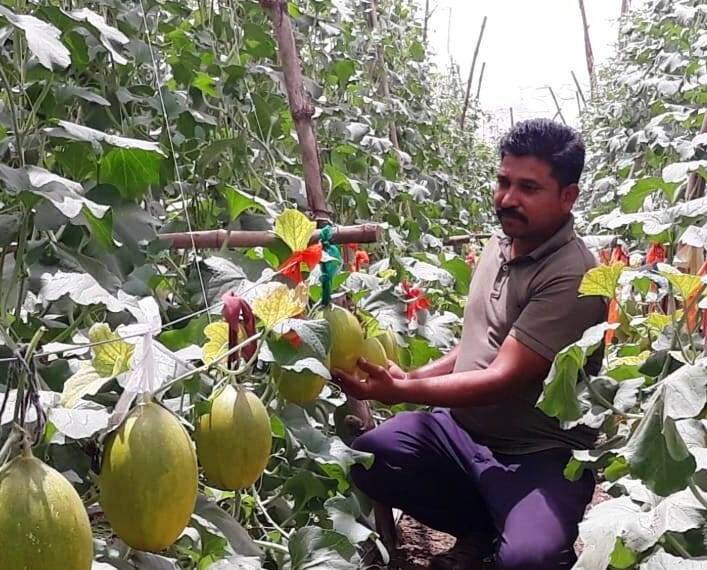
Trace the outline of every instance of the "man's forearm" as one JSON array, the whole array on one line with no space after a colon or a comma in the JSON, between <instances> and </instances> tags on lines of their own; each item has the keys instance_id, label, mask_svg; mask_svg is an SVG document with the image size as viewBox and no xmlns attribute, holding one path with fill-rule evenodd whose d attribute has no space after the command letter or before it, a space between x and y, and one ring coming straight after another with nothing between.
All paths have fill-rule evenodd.
<instances>
[{"instance_id":1,"label":"man's forearm","mask_svg":"<svg viewBox=\"0 0 707 570\"><path fill-rule=\"evenodd\" d=\"M408 379L421 379L428 378L450 374L453 370L459 353L459 345L457 345L446 354L433 362L413 371L408 374Z\"/></svg>"},{"instance_id":2,"label":"man's forearm","mask_svg":"<svg viewBox=\"0 0 707 570\"><path fill-rule=\"evenodd\" d=\"M407 403L446 407L462 407L493 404L507 397L508 388L504 376L492 368L480 370L456 373L424 378L409 378L405 380L396 380L395 385L395 400Z\"/></svg>"}]
</instances>

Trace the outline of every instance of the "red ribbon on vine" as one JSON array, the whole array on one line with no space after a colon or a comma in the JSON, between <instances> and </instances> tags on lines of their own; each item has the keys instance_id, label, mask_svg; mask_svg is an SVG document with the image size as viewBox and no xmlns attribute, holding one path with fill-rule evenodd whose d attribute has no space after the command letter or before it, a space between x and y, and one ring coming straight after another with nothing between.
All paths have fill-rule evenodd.
<instances>
[{"instance_id":1,"label":"red ribbon on vine","mask_svg":"<svg viewBox=\"0 0 707 570\"><path fill-rule=\"evenodd\" d=\"M240 328L240 322L242 317L246 338L250 338L256 334L256 320L250 305L241 297L232 292L228 292L222 296L223 305L222 314L229 327L229 351L239 344L238 335ZM250 360L254 355L258 344L253 340L248 343L240 350L228 356L228 366L230 367L239 359L241 352L244 360Z\"/></svg>"},{"instance_id":2,"label":"red ribbon on vine","mask_svg":"<svg viewBox=\"0 0 707 570\"><path fill-rule=\"evenodd\" d=\"M420 310L429 309L431 305L421 288L412 286L409 281L403 281L401 284L406 301L406 316L408 320L412 320Z\"/></svg>"},{"instance_id":3,"label":"red ribbon on vine","mask_svg":"<svg viewBox=\"0 0 707 570\"><path fill-rule=\"evenodd\" d=\"M305 264L311 272L316 265L320 263L323 255L323 246L321 241L302 250L294 252L290 257L281 264L280 269L282 274L297 284L303 282L302 269L302 265Z\"/></svg>"}]
</instances>

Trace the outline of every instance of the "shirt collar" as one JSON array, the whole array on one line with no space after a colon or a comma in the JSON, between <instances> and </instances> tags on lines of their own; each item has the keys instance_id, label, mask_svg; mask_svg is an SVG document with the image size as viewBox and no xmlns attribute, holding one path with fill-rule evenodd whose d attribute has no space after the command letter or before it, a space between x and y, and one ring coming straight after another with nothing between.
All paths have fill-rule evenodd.
<instances>
[{"instance_id":1,"label":"shirt collar","mask_svg":"<svg viewBox=\"0 0 707 570\"><path fill-rule=\"evenodd\" d=\"M537 261L553 253L575 238L574 223L574 217L571 213L569 218L557 232L534 250L524 256L517 258L511 261L518 261L522 259L527 258ZM498 233L498 240L501 252L506 261L510 260L511 256L511 238L502 233Z\"/></svg>"}]
</instances>

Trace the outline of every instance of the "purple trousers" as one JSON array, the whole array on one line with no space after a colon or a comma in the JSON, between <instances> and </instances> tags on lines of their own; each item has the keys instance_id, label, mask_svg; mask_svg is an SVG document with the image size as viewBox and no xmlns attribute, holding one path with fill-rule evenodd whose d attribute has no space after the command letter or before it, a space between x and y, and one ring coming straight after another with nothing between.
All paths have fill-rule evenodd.
<instances>
[{"instance_id":1,"label":"purple trousers","mask_svg":"<svg viewBox=\"0 0 707 570\"><path fill-rule=\"evenodd\" d=\"M563 470L570 457L570 450L556 449L523 455L501 455L473 441L471 437L452 417L447 409L436 409L431 412L403 412L357 438L352 445L356 449L373 453L376 459L369 470L357 464L351 472L357 487L375 501L397 508L430 527L460 537L478 534L498 536L494 567L505 570L550 570L571 568L576 559L573 547L585 509L592 497L595 483L592 472L586 471L579 481L571 482L563 477Z\"/></svg>"}]
</instances>

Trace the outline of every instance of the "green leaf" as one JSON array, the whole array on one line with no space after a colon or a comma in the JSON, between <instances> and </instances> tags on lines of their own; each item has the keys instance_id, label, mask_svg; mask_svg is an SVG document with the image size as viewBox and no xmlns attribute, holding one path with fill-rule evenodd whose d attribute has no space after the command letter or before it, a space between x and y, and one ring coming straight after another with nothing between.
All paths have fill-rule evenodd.
<instances>
[{"instance_id":1,"label":"green leaf","mask_svg":"<svg viewBox=\"0 0 707 570\"><path fill-rule=\"evenodd\" d=\"M227 187L222 190L222 193L227 203L229 218L232 221L237 219L241 213L251 208L263 209L252 197L251 197L235 189Z\"/></svg>"},{"instance_id":2,"label":"green leaf","mask_svg":"<svg viewBox=\"0 0 707 570\"><path fill-rule=\"evenodd\" d=\"M205 340L204 329L209 324L208 315L201 315L203 316L191 319L185 327L178 329L169 330L161 333L160 340L167 348L173 351L177 351L192 345L202 346Z\"/></svg>"},{"instance_id":3,"label":"green leaf","mask_svg":"<svg viewBox=\"0 0 707 570\"><path fill-rule=\"evenodd\" d=\"M339 495L326 500L324 506L331 520L334 530L346 537L351 544L359 544L369 539L375 532L371 529L361 524L357 521L362 515L359 503L354 494L346 497Z\"/></svg>"},{"instance_id":4,"label":"green leaf","mask_svg":"<svg viewBox=\"0 0 707 570\"><path fill-rule=\"evenodd\" d=\"M23 31L29 48L41 65L50 70L63 69L71 64L70 52L60 41L61 32L58 28L31 15L20 15L16 14L0 4L0 16L4 17L12 26Z\"/></svg>"},{"instance_id":5,"label":"green leaf","mask_svg":"<svg viewBox=\"0 0 707 570\"><path fill-rule=\"evenodd\" d=\"M114 248L112 214L109 210L102 218L95 217L90 210L84 209L82 214L86 221L92 236L102 247L109 250Z\"/></svg>"},{"instance_id":6,"label":"green leaf","mask_svg":"<svg viewBox=\"0 0 707 570\"><path fill-rule=\"evenodd\" d=\"M213 97L217 97L218 93L216 89L216 82L211 76L206 73L202 72L197 72L192 80L192 85L201 91L205 95Z\"/></svg>"},{"instance_id":7,"label":"green leaf","mask_svg":"<svg viewBox=\"0 0 707 570\"><path fill-rule=\"evenodd\" d=\"M409 53L412 59L416 61L424 61L426 53L423 44L415 40L410 45L409 49Z\"/></svg>"},{"instance_id":8,"label":"green leaf","mask_svg":"<svg viewBox=\"0 0 707 570\"><path fill-rule=\"evenodd\" d=\"M582 414L577 396L577 383L579 372L586 365L588 357L592 355L602 343L604 334L612 325L602 323L587 330L579 341L566 347L556 355L549 373L544 382L543 392L536 406L551 417L555 417L563 421L575 421L581 418Z\"/></svg>"},{"instance_id":9,"label":"green leaf","mask_svg":"<svg viewBox=\"0 0 707 570\"><path fill-rule=\"evenodd\" d=\"M349 561L355 556L355 551L346 538L335 532L312 526L308 526L297 530L288 541L288 547L290 554L290 570L354 570L360 566Z\"/></svg>"},{"instance_id":10,"label":"green leaf","mask_svg":"<svg viewBox=\"0 0 707 570\"><path fill-rule=\"evenodd\" d=\"M602 296L610 299L614 297L618 282L625 265L617 262L610 266L604 265L600 265L589 270L583 278L579 288L579 292L580 296Z\"/></svg>"},{"instance_id":11,"label":"green leaf","mask_svg":"<svg viewBox=\"0 0 707 570\"><path fill-rule=\"evenodd\" d=\"M0 181L2 190L12 195L15 195L22 192L31 192L33 188L28 175L24 169L16 169L0 163Z\"/></svg>"},{"instance_id":12,"label":"green leaf","mask_svg":"<svg viewBox=\"0 0 707 570\"><path fill-rule=\"evenodd\" d=\"M659 190L663 191L670 201L675 190L679 184L665 182L662 178L654 177L647 177L639 180L635 182L628 193L622 198L621 203L622 211L631 213L637 211L641 208L646 197L654 192Z\"/></svg>"},{"instance_id":13,"label":"green leaf","mask_svg":"<svg viewBox=\"0 0 707 570\"><path fill-rule=\"evenodd\" d=\"M338 60L331 66L337 78L340 87L345 87L348 82L350 78L355 72L355 65L353 61L348 59L343 60Z\"/></svg>"},{"instance_id":14,"label":"green leaf","mask_svg":"<svg viewBox=\"0 0 707 570\"><path fill-rule=\"evenodd\" d=\"M469 290L471 279L471 268L460 256L441 262L441 267L453 275L455 282L455 290L462 295L466 295Z\"/></svg>"},{"instance_id":15,"label":"green leaf","mask_svg":"<svg viewBox=\"0 0 707 570\"><path fill-rule=\"evenodd\" d=\"M111 184L116 187L125 198L132 199L140 199L150 185L159 183L161 157L156 153L139 149L128 149L118 148L111 151L103 157L101 161L100 182L104 184Z\"/></svg>"},{"instance_id":16,"label":"green leaf","mask_svg":"<svg viewBox=\"0 0 707 570\"><path fill-rule=\"evenodd\" d=\"M62 172L71 178L80 181L95 175L96 171L97 160L90 143L82 142L68 142L54 152L57 161L61 168Z\"/></svg>"},{"instance_id":17,"label":"green leaf","mask_svg":"<svg viewBox=\"0 0 707 570\"><path fill-rule=\"evenodd\" d=\"M256 58L269 58L275 56L275 45L271 34L262 27L250 21L246 21L243 26L245 51Z\"/></svg>"},{"instance_id":18,"label":"green leaf","mask_svg":"<svg viewBox=\"0 0 707 570\"><path fill-rule=\"evenodd\" d=\"M632 550L626 547L621 539L617 537L616 544L612 553L610 562L612 567L621 570L632 568L638 560L637 554Z\"/></svg>"},{"instance_id":19,"label":"green leaf","mask_svg":"<svg viewBox=\"0 0 707 570\"><path fill-rule=\"evenodd\" d=\"M6 247L16 240L22 223L22 217L18 214L0 214L0 247Z\"/></svg>"},{"instance_id":20,"label":"green leaf","mask_svg":"<svg viewBox=\"0 0 707 570\"><path fill-rule=\"evenodd\" d=\"M657 495L666 496L685 488L696 469L696 462L677 430L673 419L664 417L664 399L662 389L655 393L645 414L626 446L618 452L629 461L631 475L640 479Z\"/></svg>"},{"instance_id":21,"label":"green leaf","mask_svg":"<svg viewBox=\"0 0 707 570\"><path fill-rule=\"evenodd\" d=\"M283 492L293 496L295 502L294 507L295 510L302 508L313 498L327 498L330 486L325 483L329 480L308 470L302 469L298 469L295 474L287 478L283 487Z\"/></svg>"},{"instance_id":22,"label":"green leaf","mask_svg":"<svg viewBox=\"0 0 707 570\"><path fill-rule=\"evenodd\" d=\"M60 119L59 127L46 129L45 131L49 136L84 142L88 142L94 144L102 143L118 148L148 151L154 153L164 156L164 153L156 142L118 136L94 129L66 121Z\"/></svg>"}]
</instances>

